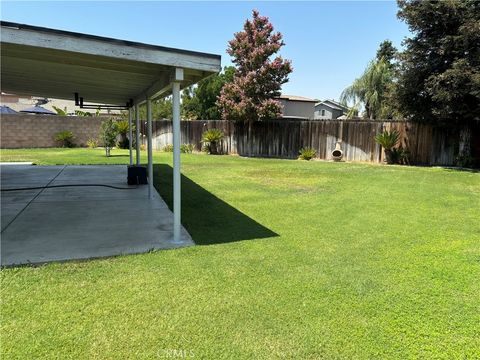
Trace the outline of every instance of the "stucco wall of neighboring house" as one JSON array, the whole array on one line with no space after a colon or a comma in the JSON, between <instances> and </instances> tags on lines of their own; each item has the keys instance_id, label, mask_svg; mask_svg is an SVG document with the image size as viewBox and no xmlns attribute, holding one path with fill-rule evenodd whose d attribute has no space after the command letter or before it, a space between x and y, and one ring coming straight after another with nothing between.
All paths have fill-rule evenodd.
<instances>
[{"instance_id":1,"label":"stucco wall of neighboring house","mask_svg":"<svg viewBox=\"0 0 480 360\"><path fill-rule=\"evenodd\" d=\"M283 117L302 117L306 119L313 119L314 115L314 102L304 101L297 101L293 100L279 99L282 104L283 108Z\"/></svg>"},{"instance_id":2,"label":"stucco wall of neighboring house","mask_svg":"<svg viewBox=\"0 0 480 360\"><path fill-rule=\"evenodd\" d=\"M105 118L94 117L42 115L16 114L9 115L2 114L0 120L0 129L1 133L0 148L37 148L54 147L58 146L54 139L55 134L65 130L72 131L75 137L74 142L77 146L85 146L88 139L98 139L99 135L100 124Z\"/></svg>"},{"instance_id":3,"label":"stucco wall of neighboring house","mask_svg":"<svg viewBox=\"0 0 480 360\"><path fill-rule=\"evenodd\" d=\"M331 119L336 119L340 116L343 115L343 111L330 108L330 107L323 104L319 104L315 106L314 117L316 119L326 120ZM325 111L324 115L322 115L322 110L326 110Z\"/></svg>"}]
</instances>

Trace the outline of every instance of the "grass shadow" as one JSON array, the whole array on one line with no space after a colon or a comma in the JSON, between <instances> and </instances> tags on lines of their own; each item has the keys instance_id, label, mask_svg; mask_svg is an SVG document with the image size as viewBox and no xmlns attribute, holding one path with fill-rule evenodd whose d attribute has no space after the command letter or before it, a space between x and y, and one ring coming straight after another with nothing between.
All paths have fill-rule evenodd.
<instances>
[{"instance_id":1,"label":"grass shadow","mask_svg":"<svg viewBox=\"0 0 480 360\"><path fill-rule=\"evenodd\" d=\"M457 167L453 167L443 166L442 168L447 171L452 172L462 172L479 173L480 171L480 169L478 168L471 168Z\"/></svg>"},{"instance_id":2,"label":"grass shadow","mask_svg":"<svg viewBox=\"0 0 480 360\"><path fill-rule=\"evenodd\" d=\"M182 174L181 180L182 190L182 223L188 231L197 245L202 245L226 243L244 240L259 239L279 236L278 235L206 190ZM154 184L157 190L171 210L173 206L173 168L165 164L154 165Z\"/></svg>"}]
</instances>

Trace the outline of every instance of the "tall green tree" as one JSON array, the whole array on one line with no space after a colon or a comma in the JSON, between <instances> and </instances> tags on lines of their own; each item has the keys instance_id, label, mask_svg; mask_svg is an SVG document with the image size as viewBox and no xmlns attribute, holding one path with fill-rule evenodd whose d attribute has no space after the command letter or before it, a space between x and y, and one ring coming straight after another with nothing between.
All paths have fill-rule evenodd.
<instances>
[{"instance_id":1,"label":"tall green tree","mask_svg":"<svg viewBox=\"0 0 480 360\"><path fill-rule=\"evenodd\" d=\"M182 118L194 120L194 119L211 120L220 119L221 115L220 110L216 103L223 87L227 83L232 82L235 68L231 66L224 68L223 72L209 76L208 78L202 80L195 86L184 90L182 96Z\"/></svg>"},{"instance_id":2,"label":"tall green tree","mask_svg":"<svg viewBox=\"0 0 480 360\"><path fill-rule=\"evenodd\" d=\"M393 66L396 60L398 52L396 48L395 48L390 40L385 40L381 43L380 43L378 51L377 49L376 57L377 61L381 60L382 59L386 62L391 66Z\"/></svg>"},{"instance_id":3,"label":"tall green tree","mask_svg":"<svg viewBox=\"0 0 480 360\"><path fill-rule=\"evenodd\" d=\"M152 118L155 120L168 119L172 119L173 112L172 107L172 99L169 97L165 98L162 98L152 101ZM146 104L142 104L139 108L139 114L141 119L145 121L147 118L146 108Z\"/></svg>"},{"instance_id":4,"label":"tall green tree","mask_svg":"<svg viewBox=\"0 0 480 360\"><path fill-rule=\"evenodd\" d=\"M217 104L217 101L220 95L221 91L225 85L232 82L234 77L235 69L232 65L228 67L225 67L223 72L219 74L211 76L199 82L198 86L195 91L195 94L198 100L199 106L199 119L221 119L221 111Z\"/></svg>"},{"instance_id":5,"label":"tall green tree","mask_svg":"<svg viewBox=\"0 0 480 360\"><path fill-rule=\"evenodd\" d=\"M340 99L344 104L353 103L352 110L348 115L352 115L363 106L365 111L364 116L369 119L391 118L393 111L391 105L387 101L389 92L393 82L393 72L388 62L382 57L379 61L372 60L367 67L362 76L354 80L354 82L342 92Z\"/></svg>"},{"instance_id":6,"label":"tall green tree","mask_svg":"<svg viewBox=\"0 0 480 360\"><path fill-rule=\"evenodd\" d=\"M459 1L438 1L398 0L399 8L398 17L407 23L414 36L405 40L405 51L401 54L397 95L398 102L403 112L410 118L417 121L453 126L461 128L472 121L480 120L480 1L469 0Z\"/></svg>"},{"instance_id":7,"label":"tall green tree","mask_svg":"<svg viewBox=\"0 0 480 360\"><path fill-rule=\"evenodd\" d=\"M222 118L230 120L247 121L265 120L280 117L282 108L280 102L274 98L280 95L281 86L288 81L288 76L292 70L291 63L276 54L284 44L282 34L274 31L273 26L267 17L261 16L254 9L252 18L244 23L243 31L237 32L229 43L227 51L236 67L232 82L223 86L217 105L221 110Z\"/></svg>"},{"instance_id":8,"label":"tall green tree","mask_svg":"<svg viewBox=\"0 0 480 360\"><path fill-rule=\"evenodd\" d=\"M195 86L191 86L184 89L181 94L181 120L195 120L199 119L199 107L198 100L195 95Z\"/></svg>"},{"instance_id":9,"label":"tall green tree","mask_svg":"<svg viewBox=\"0 0 480 360\"><path fill-rule=\"evenodd\" d=\"M101 123L100 132L100 137L102 141L105 148L106 156L109 157L111 149L115 146L116 140L118 134L117 121L113 118L108 118Z\"/></svg>"}]
</instances>

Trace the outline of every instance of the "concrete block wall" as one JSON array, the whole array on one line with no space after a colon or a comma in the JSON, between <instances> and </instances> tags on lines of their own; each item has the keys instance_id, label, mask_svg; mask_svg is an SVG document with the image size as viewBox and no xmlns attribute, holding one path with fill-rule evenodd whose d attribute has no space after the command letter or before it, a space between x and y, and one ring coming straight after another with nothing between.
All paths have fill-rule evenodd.
<instances>
[{"instance_id":1,"label":"concrete block wall","mask_svg":"<svg viewBox=\"0 0 480 360\"><path fill-rule=\"evenodd\" d=\"M72 131L75 137L74 142L75 146L86 146L87 140L93 138L98 139L99 135L99 131L101 123L106 118L94 117L70 116L40 115L16 114L2 114L0 118L0 128L1 134L0 148L36 148L57 147L60 145L54 141L55 134L65 130Z\"/></svg>"}]
</instances>

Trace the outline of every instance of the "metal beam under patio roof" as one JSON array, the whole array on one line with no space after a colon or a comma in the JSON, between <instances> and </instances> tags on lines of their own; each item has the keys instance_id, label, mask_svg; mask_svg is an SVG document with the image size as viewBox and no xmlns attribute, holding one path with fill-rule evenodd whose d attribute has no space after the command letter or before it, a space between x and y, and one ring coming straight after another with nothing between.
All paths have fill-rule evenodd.
<instances>
[{"instance_id":1,"label":"metal beam under patio roof","mask_svg":"<svg viewBox=\"0 0 480 360\"><path fill-rule=\"evenodd\" d=\"M168 95L171 91L171 81L176 68L183 68L182 88L191 85L208 76L221 70L220 56L216 55L102 37L1 21L1 90L4 92L73 100L75 92L79 94L86 103L96 103L124 105L132 98L136 104L142 102L148 97L152 98Z\"/></svg>"}]
</instances>

